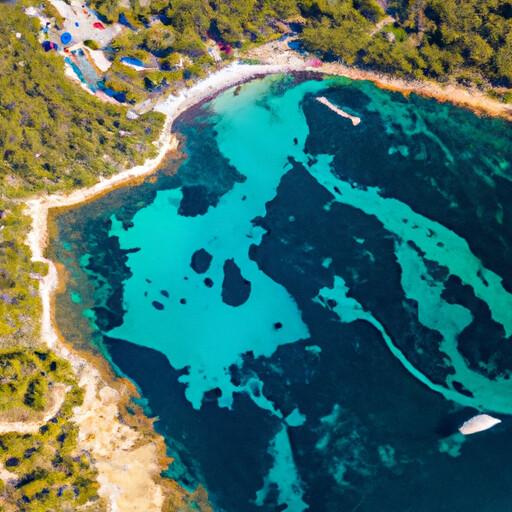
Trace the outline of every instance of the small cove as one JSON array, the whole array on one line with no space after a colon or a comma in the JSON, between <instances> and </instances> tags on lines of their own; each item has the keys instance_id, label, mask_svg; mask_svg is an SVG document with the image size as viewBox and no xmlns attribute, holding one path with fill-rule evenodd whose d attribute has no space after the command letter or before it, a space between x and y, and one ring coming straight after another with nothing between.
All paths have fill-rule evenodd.
<instances>
[{"instance_id":1,"label":"small cove","mask_svg":"<svg viewBox=\"0 0 512 512\"><path fill-rule=\"evenodd\" d=\"M511 214L510 126L499 120L480 119L461 109L412 96L408 98L347 79L301 80L290 77L266 77L227 91L182 116L176 126L186 139L184 163L172 162L155 182L120 191L58 217L59 237L52 243L52 255L71 270L68 291L59 298L57 320L68 338L87 346L92 343L140 387L147 411L160 417L157 427L168 439L169 453L177 459L167 472L186 486L205 485L217 511L350 510L362 501L362 510L403 510L412 498L414 510L459 510L485 506L490 493L504 506L510 478L499 470L508 455L507 422L494 431L466 441L455 433L458 424L476 409L510 415L512 386L507 379L512 356L510 351L512 279L507 263L512 253ZM314 100L321 95L363 120L355 127ZM79 339L75 325L89 326L90 339ZM455 479L447 490L445 480Z\"/></svg>"}]
</instances>

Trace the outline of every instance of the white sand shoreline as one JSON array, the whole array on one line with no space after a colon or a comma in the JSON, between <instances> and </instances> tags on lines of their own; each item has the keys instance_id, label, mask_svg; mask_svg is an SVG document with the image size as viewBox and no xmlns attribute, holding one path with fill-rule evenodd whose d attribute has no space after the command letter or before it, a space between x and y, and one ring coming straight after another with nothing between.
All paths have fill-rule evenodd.
<instances>
[{"instance_id":1,"label":"white sand shoreline","mask_svg":"<svg viewBox=\"0 0 512 512\"><path fill-rule=\"evenodd\" d=\"M283 72L301 71L306 69L296 66L270 65L255 65L234 64L211 75L191 88L183 91L177 96L172 96L155 106L155 110L166 114L166 119L162 132L156 143L158 150L158 155L142 164L120 172L109 178L102 178L93 186L66 194L60 193L38 197L26 201L27 211L32 220L32 228L26 240L32 252L32 261L47 263L49 273L41 280L40 287L43 314L41 335L52 349L58 342L58 337L52 322L50 298L57 285L57 271L55 265L44 256L47 240L49 210L74 206L87 201L109 190L138 178L144 177L154 172L162 163L169 152L177 149L178 141L171 131L175 119L188 109L224 89L257 76Z\"/></svg>"},{"instance_id":2,"label":"white sand shoreline","mask_svg":"<svg viewBox=\"0 0 512 512\"><path fill-rule=\"evenodd\" d=\"M42 307L41 324L41 337L51 349L71 363L85 392L84 404L74 410L74 419L79 429L78 439L80 447L89 451L93 457L98 474L99 495L105 499L110 511L159 512L164 502L164 491L156 481L160 472L157 448L152 442L141 446L140 433L119 421L119 393L105 382L99 370L91 363L72 351L61 342L53 318L53 297L59 285L56 264L44 256L48 238L48 219L50 209L76 206L112 189L153 173L165 159L168 152L177 149L178 141L171 131L175 119L187 109L227 88L260 75L304 70L304 66L276 65L249 65L236 63L222 69L176 96L171 96L156 106L154 109L167 115L161 135L156 142L159 154L141 165L123 171L107 179L102 179L92 187L67 194L56 194L33 198L26 202L27 211L33 223L27 239L32 255L32 261L45 263L48 268L47 274L41 279L39 289Z\"/></svg>"},{"instance_id":3,"label":"white sand shoreline","mask_svg":"<svg viewBox=\"0 0 512 512\"><path fill-rule=\"evenodd\" d=\"M512 105L504 103L487 95L485 91L480 90L450 83L446 84L428 80L409 80L380 72L346 65L339 62L323 63L319 66L309 67L303 57L293 50L289 48L287 40L278 40L251 49L246 56L255 59L263 63L274 64L286 64L296 66L302 66L307 71L326 75L347 77L352 80L367 80L384 89L399 92L405 95L414 94L435 99L440 102L446 102L470 110L479 115L496 117L512 121Z\"/></svg>"}]
</instances>

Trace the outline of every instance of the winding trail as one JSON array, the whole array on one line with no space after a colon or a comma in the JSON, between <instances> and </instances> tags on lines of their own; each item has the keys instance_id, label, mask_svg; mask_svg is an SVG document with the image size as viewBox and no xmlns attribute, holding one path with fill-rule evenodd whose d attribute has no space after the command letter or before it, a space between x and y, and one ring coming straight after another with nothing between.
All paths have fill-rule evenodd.
<instances>
[{"instance_id":1,"label":"winding trail","mask_svg":"<svg viewBox=\"0 0 512 512\"><path fill-rule=\"evenodd\" d=\"M40 427L47 423L51 419L56 416L64 402L67 393L69 389L66 385L60 383L56 383L51 390L50 397L51 405L39 421L0 421L0 435L12 432L27 434L37 433Z\"/></svg>"}]
</instances>

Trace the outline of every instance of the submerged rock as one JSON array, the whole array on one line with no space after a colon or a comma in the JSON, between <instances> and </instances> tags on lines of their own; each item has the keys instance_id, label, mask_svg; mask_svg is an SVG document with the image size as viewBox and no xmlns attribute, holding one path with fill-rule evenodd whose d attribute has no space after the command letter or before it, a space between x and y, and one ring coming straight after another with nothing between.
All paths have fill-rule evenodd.
<instances>
[{"instance_id":1,"label":"submerged rock","mask_svg":"<svg viewBox=\"0 0 512 512\"><path fill-rule=\"evenodd\" d=\"M222 285L222 299L225 304L235 307L241 306L243 304L248 300L251 292L251 283L246 279L243 276L240 269L233 259L230 259L225 261L223 269L224 271L224 277Z\"/></svg>"},{"instance_id":2,"label":"submerged rock","mask_svg":"<svg viewBox=\"0 0 512 512\"><path fill-rule=\"evenodd\" d=\"M160 311L164 309L164 305L158 301L154 300L156 301L152 301L152 306L156 309Z\"/></svg>"},{"instance_id":3,"label":"submerged rock","mask_svg":"<svg viewBox=\"0 0 512 512\"><path fill-rule=\"evenodd\" d=\"M198 249L192 256L190 266L196 273L201 274L206 272L209 268L212 260L212 256L209 252L204 249Z\"/></svg>"}]
</instances>

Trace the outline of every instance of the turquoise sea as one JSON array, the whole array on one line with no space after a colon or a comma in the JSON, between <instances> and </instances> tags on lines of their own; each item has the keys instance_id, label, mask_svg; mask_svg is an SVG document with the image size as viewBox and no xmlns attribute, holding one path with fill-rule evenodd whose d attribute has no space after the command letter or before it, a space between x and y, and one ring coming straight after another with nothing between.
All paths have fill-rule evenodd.
<instances>
[{"instance_id":1,"label":"turquoise sea","mask_svg":"<svg viewBox=\"0 0 512 512\"><path fill-rule=\"evenodd\" d=\"M59 298L57 319L66 336L77 345L102 352L119 374L131 378L142 394L137 403L159 419L155 428L164 435L174 461L165 473L190 489L203 485L215 512L329 511L392 512L493 511L510 509L512 438L512 200L512 126L501 120L480 118L463 109L418 97L380 90L368 82L294 75L265 77L226 91L181 115L175 127L184 137L184 159L170 160L153 181L114 193L57 217L58 234L49 252L69 269L69 286ZM461 423L481 410L504 421L490 431L467 437L456 432ZM315 100L323 96L363 121L357 127Z\"/></svg>"}]
</instances>

